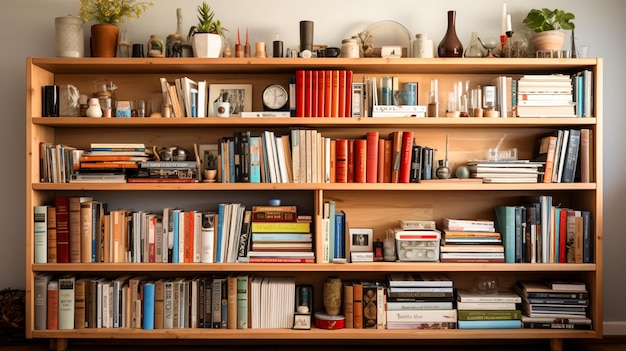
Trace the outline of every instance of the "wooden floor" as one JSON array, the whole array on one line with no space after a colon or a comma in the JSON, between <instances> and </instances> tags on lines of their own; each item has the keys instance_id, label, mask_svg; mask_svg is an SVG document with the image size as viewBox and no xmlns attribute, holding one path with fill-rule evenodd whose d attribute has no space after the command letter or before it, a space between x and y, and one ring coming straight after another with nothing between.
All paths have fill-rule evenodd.
<instances>
[{"instance_id":1,"label":"wooden floor","mask_svg":"<svg viewBox=\"0 0 626 351\"><path fill-rule=\"evenodd\" d=\"M143 343L121 340L101 340L97 341L85 340L73 340L69 342L68 351L103 351L107 350L126 351L170 351L174 350L197 351L203 350L218 351L315 351L319 350L328 351L385 351L389 350L398 351L410 350L447 351L515 351L527 350L540 351L550 351L549 342L544 340L536 341L523 340L517 341L502 341L498 340L480 341L423 341L416 343L391 346L381 341L376 346L371 343L360 345L333 345L323 344L315 345L315 341L305 342L295 345L247 344L230 346L226 344L195 343L187 341L163 341L149 345ZM626 336L616 337L612 336L599 340L565 340L563 351L626 351ZM9 346L0 346L0 351L45 351L50 349L49 342L42 340L30 340L23 345Z\"/></svg>"}]
</instances>

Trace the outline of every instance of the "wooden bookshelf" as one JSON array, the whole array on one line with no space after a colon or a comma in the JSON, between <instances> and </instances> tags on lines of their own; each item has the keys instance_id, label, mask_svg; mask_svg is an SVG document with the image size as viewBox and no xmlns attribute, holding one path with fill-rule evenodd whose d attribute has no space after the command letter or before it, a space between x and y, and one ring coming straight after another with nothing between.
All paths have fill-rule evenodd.
<instances>
[{"instance_id":1,"label":"wooden bookshelf","mask_svg":"<svg viewBox=\"0 0 626 351\"><path fill-rule=\"evenodd\" d=\"M47 338L55 342L57 350L64 350L71 339L226 339L259 340L312 340L333 343L339 340L346 343L362 340L414 341L432 339L545 339L555 351L562 349L564 339L602 338L602 178L602 59L392 59L370 58L361 59L229 58L220 59L172 58L79 58L27 58L26 121L26 337ZM375 238L383 239L385 230L396 225L399 219L435 219L440 226L443 217L472 218L494 218L494 206L515 202L524 195L551 195L563 205L591 210L593 221L593 263L578 264L530 263L513 264L485 263L392 262L340 264L192 264L136 263L34 264L33 205L49 204L55 197L79 195L109 202L110 208L161 209L171 203L185 207L200 204L213 208L218 202L241 200L248 206L265 202L271 197L281 197L284 203L294 204L313 217L315 243L321 242L322 205L325 200L335 200L339 209L345 210L352 225L374 228ZM217 329L168 329L162 330L120 329L34 330L34 277L44 272L82 276L114 276L139 273L158 278L190 277L201 274L249 272L256 274L297 276L297 283L313 284L315 288L315 307L322 307L322 281L332 274L347 279L383 279L386 272L443 272L453 278L455 288L470 288L477 274L488 273L497 277L501 287L505 288L522 279L558 277L585 281L590 294L589 316L593 321L593 330L551 330L529 329L505 330L321 330L257 329L239 330ZM563 128L589 128L593 133L592 183L485 184L472 182L398 184L274 183L108 184L65 184L41 183L39 179L39 142L46 142L86 148L93 142L134 142L163 146L175 145L193 151L193 143L213 143L235 131L250 130L255 133L270 129L284 134L292 127L313 128L332 138L363 138L366 131L375 130L385 137L395 130L412 130L419 143L445 150L445 136L449 134L449 157L452 169L470 159L479 158L506 133L506 147L517 147L520 158L531 158L537 136ZM111 80L117 85L116 96L124 100L149 99L151 93L160 92L159 78L175 79L184 76L218 83L253 84L253 111L262 110L260 93L265 86L277 82L286 85L296 69L332 69L353 69L355 82L371 76L395 75L402 81L419 81L419 104L425 103L431 78L439 78L440 116L445 114L445 94L455 82L469 80L482 86L498 75L520 76L524 74L574 73L588 69L594 72L594 116L590 118L268 118L261 119L245 118L147 118L113 119L76 117L42 118L41 114L42 86L72 84L85 94L91 94L95 79ZM321 257L321 245L316 244L316 257Z\"/></svg>"}]
</instances>

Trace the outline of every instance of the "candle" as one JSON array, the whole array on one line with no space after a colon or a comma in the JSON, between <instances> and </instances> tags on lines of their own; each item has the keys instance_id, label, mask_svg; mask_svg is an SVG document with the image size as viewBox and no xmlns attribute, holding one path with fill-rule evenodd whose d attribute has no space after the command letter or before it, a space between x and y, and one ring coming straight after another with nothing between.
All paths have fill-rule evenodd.
<instances>
[{"instance_id":1,"label":"candle","mask_svg":"<svg viewBox=\"0 0 626 351\"><path fill-rule=\"evenodd\" d=\"M502 8L501 27L501 34L505 34L507 30L506 28L507 14L507 7L506 2L503 2Z\"/></svg>"},{"instance_id":2,"label":"candle","mask_svg":"<svg viewBox=\"0 0 626 351\"><path fill-rule=\"evenodd\" d=\"M507 14L506 19L506 31L507 33L512 31L511 19L511 15L509 14Z\"/></svg>"}]
</instances>

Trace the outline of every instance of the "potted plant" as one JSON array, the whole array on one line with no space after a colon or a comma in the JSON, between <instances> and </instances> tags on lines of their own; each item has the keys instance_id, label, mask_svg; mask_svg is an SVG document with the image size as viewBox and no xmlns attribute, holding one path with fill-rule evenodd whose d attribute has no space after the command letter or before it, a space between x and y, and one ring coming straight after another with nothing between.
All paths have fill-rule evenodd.
<instances>
[{"instance_id":1,"label":"potted plant","mask_svg":"<svg viewBox=\"0 0 626 351\"><path fill-rule=\"evenodd\" d=\"M137 2L134 0L80 0L79 16L86 22L93 21L98 22L91 27L91 54L95 57L116 57L117 45L119 35L119 28L117 24L125 22L126 19L137 19L147 10L148 6L153 6L153 2Z\"/></svg>"},{"instance_id":2,"label":"potted plant","mask_svg":"<svg viewBox=\"0 0 626 351\"><path fill-rule=\"evenodd\" d=\"M226 28L222 27L220 20L214 19L215 13L207 3L203 1L202 5L197 6L198 16L198 24L189 28L188 40L192 42L193 49L195 57L206 57L215 58L220 57L222 48L222 40L227 30Z\"/></svg>"},{"instance_id":3,"label":"potted plant","mask_svg":"<svg viewBox=\"0 0 626 351\"><path fill-rule=\"evenodd\" d=\"M571 21L575 18L574 14L557 9L551 10L546 7L541 9L531 9L527 15L523 22L527 27L536 32L532 39L532 43L535 50L562 50L565 39L565 34L564 30L574 30L575 24Z\"/></svg>"}]
</instances>

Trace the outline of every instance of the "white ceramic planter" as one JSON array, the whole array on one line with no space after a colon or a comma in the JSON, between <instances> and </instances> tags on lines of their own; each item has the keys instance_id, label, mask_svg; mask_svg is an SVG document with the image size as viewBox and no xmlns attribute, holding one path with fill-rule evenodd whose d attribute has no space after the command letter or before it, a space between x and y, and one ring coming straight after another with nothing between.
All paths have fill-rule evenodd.
<instances>
[{"instance_id":1,"label":"white ceramic planter","mask_svg":"<svg viewBox=\"0 0 626 351\"><path fill-rule=\"evenodd\" d=\"M222 38L219 34L205 33L197 33L193 35L193 40L192 42L194 57L205 58L217 58L221 56L222 46Z\"/></svg>"}]
</instances>

